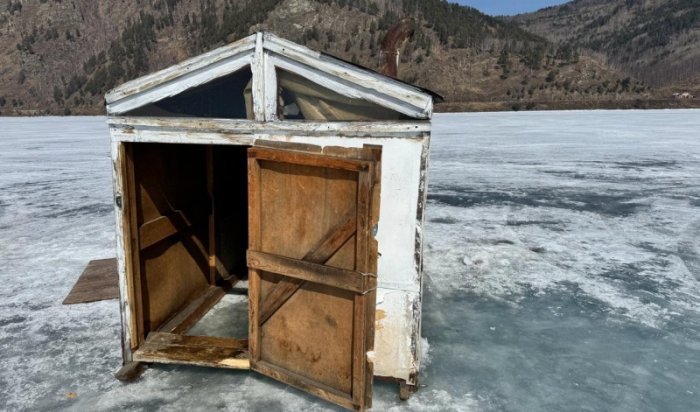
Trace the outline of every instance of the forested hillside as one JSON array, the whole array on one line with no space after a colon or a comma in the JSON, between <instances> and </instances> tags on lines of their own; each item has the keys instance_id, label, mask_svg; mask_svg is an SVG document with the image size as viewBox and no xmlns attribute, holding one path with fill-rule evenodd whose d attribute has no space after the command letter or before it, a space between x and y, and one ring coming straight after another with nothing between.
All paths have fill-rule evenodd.
<instances>
[{"instance_id":1,"label":"forested hillside","mask_svg":"<svg viewBox=\"0 0 700 412\"><path fill-rule=\"evenodd\" d=\"M584 102L588 105L653 98L654 91L630 74L613 68L572 42L553 42L523 29L517 23L489 17L473 9L437 0L52 0L0 0L0 114L103 113L103 93L122 82L162 68L260 30L268 30L305 45L375 69L380 67L380 43L389 28L408 16L416 20L416 31L400 52L399 78L434 90L446 97L446 107L478 109L550 107L552 103Z\"/></svg>"},{"instance_id":2,"label":"forested hillside","mask_svg":"<svg viewBox=\"0 0 700 412\"><path fill-rule=\"evenodd\" d=\"M567 44L574 48L587 49L601 54L612 64L626 71L654 86L681 87L685 86L692 87L700 80L700 0L578 0L563 5L516 17L515 21L528 30L541 35L558 44Z\"/></svg>"}]
</instances>

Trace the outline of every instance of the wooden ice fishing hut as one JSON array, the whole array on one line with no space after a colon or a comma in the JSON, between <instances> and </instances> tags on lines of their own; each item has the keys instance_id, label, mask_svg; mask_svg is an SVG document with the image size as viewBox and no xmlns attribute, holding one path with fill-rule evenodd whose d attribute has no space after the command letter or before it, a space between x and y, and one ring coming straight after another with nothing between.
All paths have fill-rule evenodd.
<instances>
[{"instance_id":1,"label":"wooden ice fishing hut","mask_svg":"<svg viewBox=\"0 0 700 412\"><path fill-rule=\"evenodd\" d=\"M417 387L420 359L423 212L425 205L427 164L434 94L266 33L259 33L123 85L106 94L113 158L124 376L143 363L178 363L256 371L342 406L361 410L371 406L373 376L399 380L403 399ZM187 332L239 281L248 279L248 337L192 336Z\"/></svg>"}]
</instances>

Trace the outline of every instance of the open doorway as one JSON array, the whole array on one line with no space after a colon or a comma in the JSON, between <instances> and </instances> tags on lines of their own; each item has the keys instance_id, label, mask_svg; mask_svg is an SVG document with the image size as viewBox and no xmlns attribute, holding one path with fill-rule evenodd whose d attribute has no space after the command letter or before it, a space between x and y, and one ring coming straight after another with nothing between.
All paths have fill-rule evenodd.
<instances>
[{"instance_id":1,"label":"open doorway","mask_svg":"<svg viewBox=\"0 0 700 412\"><path fill-rule=\"evenodd\" d=\"M141 341L135 356L144 361L166 361L173 358L193 359L192 346L201 343L203 352L221 349L219 356L208 357L213 362L222 359L241 359L229 367L247 368L248 313L246 252L248 244L247 169L247 146L181 145L146 143L127 144L129 190L127 203L131 205L132 251L133 271L138 274L135 279L137 326ZM178 348L187 353L177 354Z\"/></svg>"}]
</instances>

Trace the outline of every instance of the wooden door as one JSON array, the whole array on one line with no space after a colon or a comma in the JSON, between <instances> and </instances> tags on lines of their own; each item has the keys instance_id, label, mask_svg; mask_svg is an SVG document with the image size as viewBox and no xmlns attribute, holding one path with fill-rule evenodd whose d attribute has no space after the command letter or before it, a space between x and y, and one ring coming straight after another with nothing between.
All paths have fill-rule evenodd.
<instances>
[{"instance_id":1,"label":"wooden door","mask_svg":"<svg viewBox=\"0 0 700 412\"><path fill-rule=\"evenodd\" d=\"M379 181L381 149L373 146L357 149L328 148L322 152L305 145L302 150L288 144L284 148L249 148L249 248L248 252L250 309L250 345L251 369L347 408L361 410L371 407L373 366L366 353L373 351L376 296L377 245L373 235L377 222L379 206Z\"/></svg>"}]
</instances>

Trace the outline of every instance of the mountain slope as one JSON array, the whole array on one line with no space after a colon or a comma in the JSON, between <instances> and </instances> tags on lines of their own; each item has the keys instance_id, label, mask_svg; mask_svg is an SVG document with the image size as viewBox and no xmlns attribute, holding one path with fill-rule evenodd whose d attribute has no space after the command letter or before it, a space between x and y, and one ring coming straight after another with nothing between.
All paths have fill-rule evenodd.
<instances>
[{"instance_id":1,"label":"mountain slope","mask_svg":"<svg viewBox=\"0 0 700 412\"><path fill-rule=\"evenodd\" d=\"M554 42L591 50L607 57L608 61L655 86L677 86L699 80L700 68L700 0L577 0L566 4L515 17L514 21L527 30L545 37Z\"/></svg>"},{"instance_id":2,"label":"mountain slope","mask_svg":"<svg viewBox=\"0 0 700 412\"><path fill-rule=\"evenodd\" d=\"M473 9L436 0L142 0L0 0L0 114L84 113L91 114L103 113L103 93L122 82L165 67L258 30L269 30L289 39L375 69L380 67L380 42L390 27L405 18L416 19L416 32L400 51L399 78L442 93L450 103L477 102L484 108L532 107L543 102L603 101L631 100L650 97L650 90L644 84L604 63L598 58L565 45L556 45L509 22L487 16Z\"/></svg>"}]
</instances>

